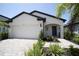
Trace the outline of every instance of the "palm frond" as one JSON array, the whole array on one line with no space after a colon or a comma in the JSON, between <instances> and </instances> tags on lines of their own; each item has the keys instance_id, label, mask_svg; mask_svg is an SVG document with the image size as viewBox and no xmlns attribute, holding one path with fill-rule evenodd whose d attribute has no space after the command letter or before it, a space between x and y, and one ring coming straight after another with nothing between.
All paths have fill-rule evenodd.
<instances>
[{"instance_id":1,"label":"palm frond","mask_svg":"<svg viewBox=\"0 0 79 59\"><path fill-rule=\"evenodd\" d=\"M73 5L75 4L69 3L71 4L67 3L61 3L63 4L58 4L57 6L56 15L59 17L67 11L70 11L68 12L72 11Z\"/></svg>"}]
</instances>

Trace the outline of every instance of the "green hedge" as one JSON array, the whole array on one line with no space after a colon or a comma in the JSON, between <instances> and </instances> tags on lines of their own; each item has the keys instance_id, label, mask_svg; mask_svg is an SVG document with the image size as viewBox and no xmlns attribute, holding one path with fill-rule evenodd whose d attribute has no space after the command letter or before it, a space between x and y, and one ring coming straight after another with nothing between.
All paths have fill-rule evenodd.
<instances>
[{"instance_id":1,"label":"green hedge","mask_svg":"<svg viewBox=\"0 0 79 59\"><path fill-rule=\"evenodd\" d=\"M64 31L64 38L68 40L72 40L74 37L76 35L67 28L65 28Z\"/></svg>"},{"instance_id":2,"label":"green hedge","mask_svg":"<svg viewBox=\"0 0 79 59\"><path fill-rule=\"evenodd\" d=\"M73 39L74 42L78 44L79 44L79 35L77 34L76 33Z\"/></svg>"}]
</instances>

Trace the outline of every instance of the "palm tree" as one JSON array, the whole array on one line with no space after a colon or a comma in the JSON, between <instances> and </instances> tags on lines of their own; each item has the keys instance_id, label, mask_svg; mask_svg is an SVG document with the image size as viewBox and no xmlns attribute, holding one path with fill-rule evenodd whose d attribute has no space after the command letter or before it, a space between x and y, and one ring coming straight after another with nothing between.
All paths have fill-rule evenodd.
<instances>
[{"instance_id":1,"label":"palm tree","mask_svg":"<svg viewBox=\"0 0 79 59\"><path fill-rule=\"evenodd\" d=\"M63 4L58 4L57 7L57 15L58 17L62 16L65 12L67 12L71 15L71 19L68 25L69 25L68 28L70 29L71 33L73 33L73 26L75 21L78 16L79 18L79 4L77 3L61 3ZM74 34L72 34L72 35L73 35Z\"/></svg>"},{"instance_id":2,"label":"palm tree","mask_svg":"<svg viewBox=\"0 0 79 59\"><path fill-rule=\"evenodd\" d=\"M63 4L58 4L57 7L57 16L59 17L67 11L71 14L71 18L76 15L76 17L79 12L79 4L77 3L61 3Z\"/></svg>"}]
</instances>

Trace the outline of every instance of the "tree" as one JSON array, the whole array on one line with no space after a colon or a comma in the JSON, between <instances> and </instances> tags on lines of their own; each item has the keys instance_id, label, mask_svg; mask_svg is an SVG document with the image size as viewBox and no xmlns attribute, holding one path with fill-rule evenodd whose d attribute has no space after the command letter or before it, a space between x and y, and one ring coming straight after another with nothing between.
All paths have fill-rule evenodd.
<instances>
[{"instance_id":1,"label":"tree","mask_svg":"<svg viewBox=\"0 0 79 59\"><path fill-rule=\"evenodd\" d=\"M75 21L78 16L79 18L79 4L77 3L61 3L63 4L58 4L57 7L57 16L59 17L65 13L65 12L69 12L70 16L71 14L71 19L68 25L70 25L68 27L70 30L73 36L73 26Z\"/></svg>"},{"instance_id":2,"label":"tree","mask_svg":"<svg viewBox=\"0 0 79 59\"><path fill-rule=\"evenodd\" d=\"M58 4L57 7L57 16L59 17L67 11L71 14L71 18L73 18L73 17L78 15L79 13L79 4L77 3L61 3L63 4Z\"/></svg>"}]
</instances>

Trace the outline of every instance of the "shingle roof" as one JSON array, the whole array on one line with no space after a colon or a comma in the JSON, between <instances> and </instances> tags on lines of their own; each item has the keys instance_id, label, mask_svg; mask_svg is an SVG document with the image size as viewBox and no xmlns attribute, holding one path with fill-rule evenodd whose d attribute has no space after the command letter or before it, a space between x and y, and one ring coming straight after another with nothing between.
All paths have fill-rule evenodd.
<instances>
[{"instance_id":1,"label":"shingle roof","mask_svg":"<svg viewBox=\"0 0 79 59\"><path fill-rule=\"evenodd\" d=\"M43 21L45 18L39 16L33 15L24 11L22 12L10 19L12 22L13 20L14 19L23 14L27 14L33 16L33 17L37 17L39 21L40 20L42 19Z\"/></svg>"},{"instance_id":2,"label":"shingle roof","mask_svg":"<svg viewBox=\"0 0 79 59\"><path fill-rule=\"evenodd\" d=\"M55 16L45 13L35 10L31 12L31 14L35 12L39 13L52 17L62 20L64 23L66 20Z\"/></svg>"}]
</instances>

